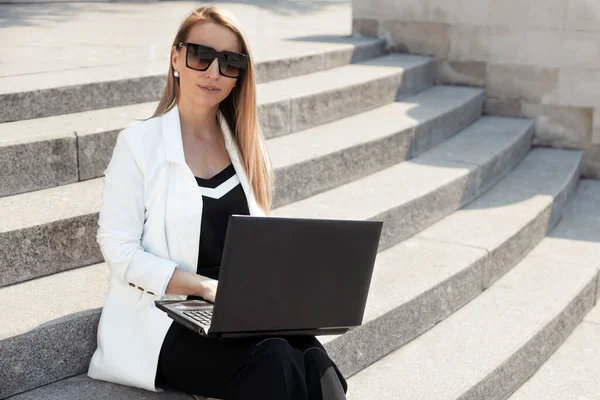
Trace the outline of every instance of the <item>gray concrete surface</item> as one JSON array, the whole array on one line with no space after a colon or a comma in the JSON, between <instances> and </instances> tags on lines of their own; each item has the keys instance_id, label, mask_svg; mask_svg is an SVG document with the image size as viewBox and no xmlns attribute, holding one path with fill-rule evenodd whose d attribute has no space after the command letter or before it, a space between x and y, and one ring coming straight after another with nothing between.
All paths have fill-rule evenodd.
<instances>
[{"instance_id":1,"label":"gray concrete surface","mask_svg":"<svg viewBox=\"0 0 600 400\"><path fill-rule=\"evenodd\" d=\"M0 60L0 122L7 122L157 100L162 93L168 71L170 46L177 26L200 3L184 2L153 2L144 4L118 3L83 3L0 5L0 45L3 50ZM381 54L382 41L378 39L351 37L348 25L350 8L347 3L333 2L307 3L299 1L242 3L218 3L235 15L248 35L259 83L343 65L351 61L367 59Z\"/></svg>"},{"instance_id":2,"label":"gray concrete surface","mask_svg":"<svg viewBox=\"0 0 600 400\"><path fill-rule=\"evenodd\" d=\"M600 303L596 298L596 305L587 313L582 322L548 360L511 396L508 400L524 400L535 399L560 400L569 399L590 400L600 398ZM558 260L584 266L600 269L600 261L598 257L600 250L600 212L598 208L600 201L600 182L591 180L582 180L576 197L566 208L564 217L560 224L530 253L530 257L548 260Z\"/></svg>"},{"instance_id":3,"label":"gray concrete surface","mask_svg":"<svg viewBox=\"0 0 600 400\"><path fill-rule=\"evenodd\" d=\"M453 215L427 228L420 233L420 237L457 243L485 249L495 252L494 262L487 267L485 287L490 285L512 267L510 260L514 260L516 253L523 257L537 244L558 221L566 199L570 197L578 183L582 153L579 151L535 148L531 151L512 173L483 195ZM490 225L494 225L494 231L491 235L486 228ZM515 221L521 221L521 227L515 231ZM536 221L533 225L532 218Z\"/></svg>"},{"instance_id":4,"label":"gray concrete surface","mask_svg":"<svg viewBox=\"0 0 600 400\"><path fill-rule=\"evenodd\" d=\"M465 306L424 334L349 379L350 399L395 399L399 396L417 400L503 399L510 394L546 360L580 322L593 305L598 274L598 270L569 263L531 258L525 258L491 287Z\"/></svg>"},{"instance_id":5,"label":"gray concrete surface","mask_svg":"<svg viewBox=\"0 0 600 400\"><path fill-rule=\"evenodd\" d=\"M46 74L54 72L83 70L96 67L138 65L142 62L162 60L167 68L170 47L178 26L191 11L204 3L185 1L171 2L129 3L94 3L0 4L0 78L16 77L22 82L23 91L43 87L29 86L32 75ZM213 2L233 13L239 20L250 41L253 54L258 59L268 59L284 52L289 53L294 51L290 44L298 42L298 46L303 46L303 41L311 41L312 35L327 35L342 36L351 34L351 2L330 0L314 2L288 0L280 1L259 1L245 2Z\"/></svg>"}]
</instances>

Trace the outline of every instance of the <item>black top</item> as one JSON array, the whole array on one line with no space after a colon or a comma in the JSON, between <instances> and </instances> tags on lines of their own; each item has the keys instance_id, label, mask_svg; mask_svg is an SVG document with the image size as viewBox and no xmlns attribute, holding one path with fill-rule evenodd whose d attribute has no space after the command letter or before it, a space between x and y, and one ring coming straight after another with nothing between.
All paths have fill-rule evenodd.
<instances>
[{"instance_id":1,"label":"black top","mask_svg":"<svg viewBox=\"0 0 600 400\"><path fill-rule=\"evenodd\" d=\"M250 215L246 197L232 163L224 169L209 179L195 177L199 187L202 192L203 205L197 269L197 273L214 279L218 279L226 232L229 216L233 214L239 214Z\"/></svg>"}]
</instances>

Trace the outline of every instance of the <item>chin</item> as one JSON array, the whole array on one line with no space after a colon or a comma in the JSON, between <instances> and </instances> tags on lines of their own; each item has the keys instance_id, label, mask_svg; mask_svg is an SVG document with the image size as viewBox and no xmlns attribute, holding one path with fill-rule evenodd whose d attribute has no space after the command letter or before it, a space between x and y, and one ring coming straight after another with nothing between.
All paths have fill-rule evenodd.
<instances>
[{"instance_id":1,"label":"chin","mask_svg":"<svg viewBox=\"0 0 600 400\"><path fill-rule=\"evenodd\" d=\"M194 98L194 102L200 106L207 107L215 106L219 104L224 98L218 97L211 98L207 98L202 96L197 96Z\"/></svg>"}]
</instances>

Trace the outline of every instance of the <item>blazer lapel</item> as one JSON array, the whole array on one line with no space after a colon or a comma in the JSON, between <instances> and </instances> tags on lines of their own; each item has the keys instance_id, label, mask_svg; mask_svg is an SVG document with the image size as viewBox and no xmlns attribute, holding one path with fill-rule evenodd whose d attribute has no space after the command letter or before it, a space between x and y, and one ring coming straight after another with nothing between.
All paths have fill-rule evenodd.
<instances>
[{"instance_id":1,"label":"blazer lapel","mask_svg":"<svg viewBox=\"0 0 600 400\"><path fill-rule=\"evenodd\" d=\"M202 197L193 173L185 161L181 132L181 127L178 107L176 105L161 117L161 126L164 144L166 160L170 163L165 198L165 238L167 245L169 257L190 272L195 273L198 259L201 220L203 207ZM226 148L247 199L250 215L265 216L265 214L256 202L244 168L239 158L238 150L226 120L219 109L218 116Z\"/></svg>"}]
</instances>

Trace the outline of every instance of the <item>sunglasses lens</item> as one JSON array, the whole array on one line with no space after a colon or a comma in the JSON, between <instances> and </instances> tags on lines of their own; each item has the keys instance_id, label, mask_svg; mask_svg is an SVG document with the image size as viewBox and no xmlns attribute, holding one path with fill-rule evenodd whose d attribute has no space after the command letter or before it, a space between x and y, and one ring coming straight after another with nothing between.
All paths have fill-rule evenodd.
<instances>
[{"instance_id":1,"label":"sunglasses lens","mask_svg":"<svg viewBox=\"0 0 600 400\"><path fill-rule=\"evenodd\" d=\"M235 68L243 69L246 65L246 58L241 55L237 53L225 52L226 53L222 56L224 57L224 61L229 65Z\"/></svg>"},{"instance_id":2,"label":"sunglasses lens","mask_svg":"<svg viewBox=\"0 0 600 400\"><path fill-rule=\"evenodd\" d=\"M190 68L202 70L207 68L210 63L214 58L214 53L208 49L202 46L194 45L189 44L188 47L188 61Z\"/></svg>"},{"instance_id":3,"label":"sunglasses lens","mask_svg":"<svg viewBox=\"0 0 600 400\"><path fill-rule=\"evenodd\" d=\"M234 67L230 65L225 65L221 64L221 71L222 71L224 75L231 77L238 77L240 73L241 69L237 67Z\"/></svg>"}]
</instances>

